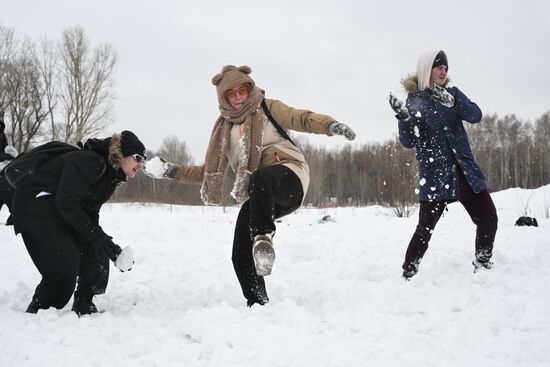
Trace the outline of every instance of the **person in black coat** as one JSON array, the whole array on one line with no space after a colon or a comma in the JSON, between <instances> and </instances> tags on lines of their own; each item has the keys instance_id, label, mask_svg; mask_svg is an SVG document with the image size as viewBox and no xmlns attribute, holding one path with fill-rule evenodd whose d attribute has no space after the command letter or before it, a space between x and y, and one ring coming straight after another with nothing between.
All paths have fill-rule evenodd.
<instances>
[{"instance_id":1,"label":"person in black coat","mask_svg":"<svg viewBox=\"0 0 550 367\"><path fill-rule=\"evenodd\" d=\"M115 261L121 250L103 230L99 224L99 212L101 207L112 195L119 184L126 181L126 177L134 177L143 166L146 156L146 150L142 142L129 130L105 139L89 139L82 150L61 154L43 163L37 170L33 179L24 181L17 186L12 204L12 211L15 232L21 233L29 255L42 276L26 312L33 313L52 307L61 309L69 302L78 278L72 310L79 315L95 313L97 309L92 300L94 295L103 294L107 287L109 272L109 259Z\"/></svg>"},{"instance_id":2,"label":"person in black coat","mask_svg":"<svg viewBox=\"0 0 550 367\"><path fill-rule=\"evenodd\" d=\"M17 157L18 153L16 148L9 144L6 136L4 132L5 128L4 121L0 120L0 211L5 203L11 213L11 202L13 194L13 188L9 184L5 178L3 171L4 167L13 159ZM11 224L11 217L9 217L6 223L7 225Z\"/></svg>"}]
</instances>

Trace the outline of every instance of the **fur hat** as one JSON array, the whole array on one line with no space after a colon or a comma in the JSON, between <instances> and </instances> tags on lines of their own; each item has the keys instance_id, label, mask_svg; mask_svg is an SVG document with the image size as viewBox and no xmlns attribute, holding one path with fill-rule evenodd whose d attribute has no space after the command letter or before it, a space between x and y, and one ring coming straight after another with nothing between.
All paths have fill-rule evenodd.
<instances>
[{"instance_id":1,"label":"fur hat","mask_svg":"<svg viewBox=\"0 0 550 367\"><path fill-rule=\"evenodd\" d=\"M224 95L227 90L237 87L244 84L249 84L249 90L252 90L255 86L255 82L249 75L252 71L249 66L241 66L237 67L233 65L227 65L222 68L221 72L215 75L212 79L212 83L216 86L219 99L220 98L225 98Z\"/></svg>"}]
</instances>

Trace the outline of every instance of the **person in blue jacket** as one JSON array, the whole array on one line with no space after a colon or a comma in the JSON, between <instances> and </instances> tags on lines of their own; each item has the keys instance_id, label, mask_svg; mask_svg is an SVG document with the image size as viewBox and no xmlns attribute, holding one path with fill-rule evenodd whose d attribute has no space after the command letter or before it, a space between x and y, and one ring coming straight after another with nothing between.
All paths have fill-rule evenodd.
<instances>
[{"instance_id":1,"label":"person in blue jacket","mask_svg":"<svg viewBox=\"0 0 550 367\"><path fill-rule=\"evenodd\" d=\"M476 226L474 269L492 267L493 244L497 228L497 212L487 188L485 177L473 156L463 122L476 123L480 122L482 115L481 109L456 87L448 87L448 61L444 51L440 50L426 53L419 58L416 69L416 74L403 78L402 83L408 95L405 106L402 102L390 93L389 101L398 121L400 143L407 148L415 148L419 171L419 222L408 246L403 265L403 276L408 279L417 273L434 229L448 203L458 200L465 208Z\"/></svg>"}]
</instances>

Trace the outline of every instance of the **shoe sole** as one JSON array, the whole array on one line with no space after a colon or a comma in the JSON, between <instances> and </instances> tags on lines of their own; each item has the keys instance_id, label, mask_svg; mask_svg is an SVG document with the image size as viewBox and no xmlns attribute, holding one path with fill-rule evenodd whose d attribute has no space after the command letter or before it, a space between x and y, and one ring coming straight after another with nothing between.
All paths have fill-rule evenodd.
<instances>
[{"instance_id":1,"label":"shoe sole","mask_svg":"<svg viewBox=\"0 0 550 367\"><path fill-rule=\"evenodd\" d=\"M273 248L271 244L267 241L259 241L254 245L253 250L253 255L255 266L256 272L258 276L267 276L271 273L275 258L275 253Z\"/></svg>"}]
</instances>

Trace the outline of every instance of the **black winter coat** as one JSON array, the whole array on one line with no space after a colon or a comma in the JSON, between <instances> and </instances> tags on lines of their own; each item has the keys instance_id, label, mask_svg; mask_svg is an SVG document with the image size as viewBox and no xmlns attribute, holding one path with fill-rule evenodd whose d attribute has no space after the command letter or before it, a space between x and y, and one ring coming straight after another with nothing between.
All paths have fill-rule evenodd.
<instances>
[{"instance_id":1,"label":"black winter coat","mask_svg":"<svg viewBox=\"0 0 550 367\"><path fill-rule=\"evenodd\" d=\"M74 233L78 240L92 243L103 237L107 236L99 225L99 212L101 207L112 195L119 184L127 179L122 169L115 169L108 163L109 147L110 138L102 140L91 139L86 144L86 148L91 149L66 153L51 159L37 169L37 179L17 187L14 198L12 212L16 234L40 227L46 227L53 222L64 222Z\"/></svg>"}]
</instances>

